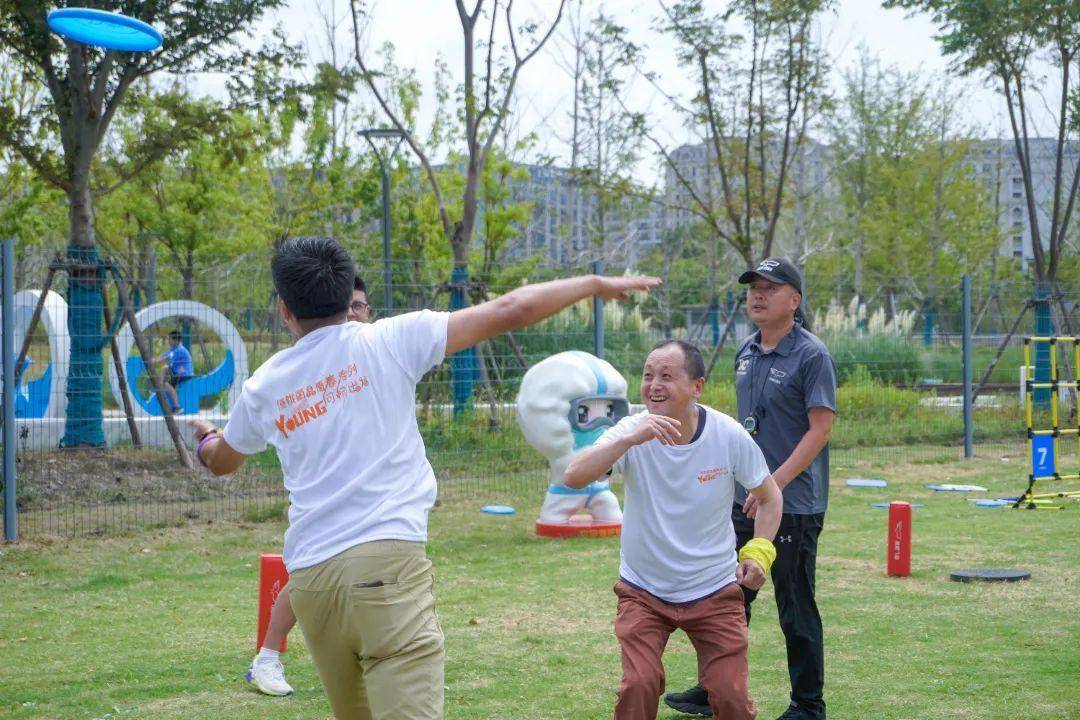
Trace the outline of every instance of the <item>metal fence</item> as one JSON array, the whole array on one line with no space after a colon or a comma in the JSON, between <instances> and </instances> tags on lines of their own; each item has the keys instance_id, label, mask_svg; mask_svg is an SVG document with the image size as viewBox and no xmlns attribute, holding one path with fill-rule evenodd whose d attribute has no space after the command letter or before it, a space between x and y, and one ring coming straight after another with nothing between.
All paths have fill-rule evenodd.
<instances>
[{"instance_id":1,"label":"metal fence","mask_svg":"<svg viewBox=\"0 0 1080 720\"><path fill-rule=\"evenodd\" d=\"M162 411L162 402L178 405L177 429L189 448L192 440L186 421L197 416L223 425L244 377L292 340L277 316L266 254L171 266L134 256L115 259L122 286L109 274L96 306L80 289L78 273L57 270L22 364L17 361L52 263L48 255L25 253L12 263L14 295L4 309L13 322L12 354L5 354L4 369L12 368L14 422L5 422L5 436L16 451L15 506L21 537L122 532L142 527L238 519L257 520L282 514L287 502L273 450L251 458L235 477L220 478L186 467ZM514 403L520 379L530 365L555 352L574 349L600 353L628 379L630 402L638 402L637 381L646 351L662 336L679 336L698 342L714 368L703 401L734 415L733 364L736 346L752 329L730 278L712 292L670 274L667 285L651 298L603 307L600 325L588 301L538 325L479 345L466 369L451 370L449 361L427 375L418 387L416 413L443 497L467 497L486 502L543 491L548 479L547 462L525 442L515 423ZM834 467L864 463L884 469L895 462L963 457L965 428L962 405L964 309L958 280L929 304L880 292L863 305L843 282L809 278L807 292L814 328L834 352L840 378L839 413L832 441ZM1015 322L1031 296L1031 286L997 284L973 288L968 318L972 331L972 375L979 388L969 425L977 452L1023 454L1025 439L1020 386L1021 338L1037 331L1031 311ZM528 281L591 271L591 267L553 269L505 266L449 283L450 267L422 267L405 260L392 266L392 307L386 307L380 267L369 273L368 297L381 317L424 307L446 309L463 298L476 303ZM193 376L157 393L147 367L159 373L172 330L192 356ZM1059 292L1051 319L1062 332L1077 332L1078 289ZM78 312L95 314L102 332L88 337L71 336L70 320ZM100 433L99 448L77 444ZM1076 413L1075 395L1064 398L1067 412ZM125 314L126 305L136 315L137 334ZM1001 344L1015 323L1012 341Z\"/></svg>"}]
</instances>

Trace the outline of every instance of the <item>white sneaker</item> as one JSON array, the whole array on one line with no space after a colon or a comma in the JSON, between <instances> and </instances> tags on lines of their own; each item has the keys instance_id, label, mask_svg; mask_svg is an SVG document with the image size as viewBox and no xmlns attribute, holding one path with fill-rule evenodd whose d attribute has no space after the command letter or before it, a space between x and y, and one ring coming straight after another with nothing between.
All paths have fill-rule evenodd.
<instances>
[{"instance_id":1,"label":"white sneaker","mask_svg":"<svg viewBox=\"0 0 1080 720\"><path fill-rule=\"evenodd\" d=\"M285 696L293 693L293 688L285 681L283 664L277 659L268 660L255 658L244 678L262 693L273 696Z\"/></svg>"}]
</instances>

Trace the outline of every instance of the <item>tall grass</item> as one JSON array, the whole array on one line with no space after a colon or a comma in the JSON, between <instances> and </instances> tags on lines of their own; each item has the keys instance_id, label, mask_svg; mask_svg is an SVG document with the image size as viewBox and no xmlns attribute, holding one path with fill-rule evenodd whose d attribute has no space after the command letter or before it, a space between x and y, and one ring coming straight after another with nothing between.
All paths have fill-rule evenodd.
<instances>
[{"instance_id":1,"label":"tall grass","mask_svg":"<svg viewBox=\"0 0 1080 720\"><path fill-rule=\"evenodd\" d=\"M891 318L886 318L884 310L880 308L872 312L856 297L846 306L833 302L819 320L818 334L830 350L836 362L839 382L844 384L860 373L860 365L872 378L888 383L917 381L924 372L922 353L910 336L917 317L913 311L902 310Z\"/></svg>"}]
</instances>

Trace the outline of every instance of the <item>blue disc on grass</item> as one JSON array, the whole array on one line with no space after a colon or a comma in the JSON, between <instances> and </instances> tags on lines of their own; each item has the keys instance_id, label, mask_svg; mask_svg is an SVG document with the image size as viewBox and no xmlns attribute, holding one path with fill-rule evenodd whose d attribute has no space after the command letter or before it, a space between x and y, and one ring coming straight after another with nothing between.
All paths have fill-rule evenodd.
<instances>
[{"instance_id":1,"label":"blue disc on grass","mask_svg":"<svg viewBox=\"0 0 1080 720\"><path fill-rule=\"evenodd\" d=\"M114 50L132 52L153 50L161 46L163 39L161 33L147 23L116 13L86 8L64 8L50 12L47 18L48 25L54 32L68 39L88 45Z\"/></svg>"},{"instance_id":2,"label":"blue disc on grass","mask_svg":"<svg viewBox=\"0 0 1080 720\"><path fill-rule=\"evenodd\" d=\"M946 492L950 491L955 492L986 492L987 488L976 485L954 484L926 484L924 487L933 491Z\"/></svg>"},{"instance_id":3,"label":"blue disc on grass","mask_svg":"<svg viewBox=\"0 0 1080 720\"><path fill-rule=\"evenodd\" d=\"M888 483L884 480L876 479L854 478L845 479L845 484L852 487L875 488L885 488Z\"/></svg>"},{"instance_id":4,"label":"blue disc on grass","mask_svg":"<svg viewBox=\"0 0 1080 720\"><path fill-rule=\"evenodd\" d=\"M1002 507L1012 504L1008 501L1003 499L981 499L975 501L974 504L977 507Z\"/></svg>"},{"instance_id":5,"label":"blue disc on grass","mask_svg":"<svg viewBox=\"0 0 1080 720\"><path fill-rule=\"evenodd\" d=\"M876 508L888 508L890 504L889 502L874 502L869 505ZM920 508L925 506L919 503L910 503L910 508Z\"/></svg>"},{"instance_id":6,"label":"blue disc on grass","mask_svg":"<svg viewBox=\"0 0 1080 720\"><path fill-rule=\"evenodd\" d=\"M500 515L512 515L516 512L513 507L504 505L490 505L482 507L482 512L489 514Z\"/></svg>"}]
</instances>

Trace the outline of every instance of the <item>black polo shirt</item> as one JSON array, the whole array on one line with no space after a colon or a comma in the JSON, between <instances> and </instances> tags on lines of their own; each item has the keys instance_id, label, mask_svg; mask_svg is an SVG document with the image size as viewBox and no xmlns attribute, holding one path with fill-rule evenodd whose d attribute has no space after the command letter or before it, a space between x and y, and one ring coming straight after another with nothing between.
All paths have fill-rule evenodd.
<instances>
[{"instance_id":1,"label":"black polo shirt","mask_svg":"<svg viewBox=\"0 0 1080 720\"><path fill-rule=\"evenodd\" d=\"M758 431L754 436L766 459L770 471L774 471L785 462L809 428L809 409L820 406L836 412L836 369L834 359L820 339L797 324L770 352L762 352L759 331L742 342L736 355L735 364L738 418L740 422L757 409ZM814 514L826 512L828 499L829 453L827 444L812 463L783 490L784 502L783 512L793 514ZM746 491L737 485L735 502L745 501Z\"/></svg>"}]
</instances>

